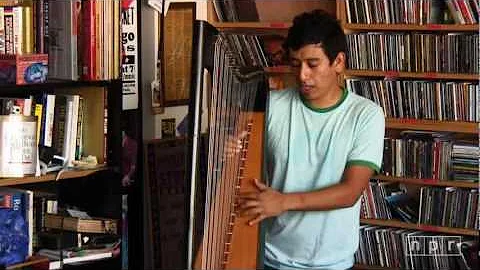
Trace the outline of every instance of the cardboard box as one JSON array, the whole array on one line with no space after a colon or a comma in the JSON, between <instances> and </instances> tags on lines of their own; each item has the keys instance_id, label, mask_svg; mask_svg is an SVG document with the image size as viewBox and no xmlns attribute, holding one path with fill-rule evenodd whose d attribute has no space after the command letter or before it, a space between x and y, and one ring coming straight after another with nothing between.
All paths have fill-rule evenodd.
<instances>
[{"instance_id":1,"label":"cardboard box","mask_svg":"<svg viewBox=\"0 0 480 270\"><path fill-rule=\"evenodd\" d=\"M20 55L4 54L0 54L0 84L14 84L21 85L26 84L41 83L46 82L48 70L48 54L24 54Z\"/></svg>"}]
</instances>

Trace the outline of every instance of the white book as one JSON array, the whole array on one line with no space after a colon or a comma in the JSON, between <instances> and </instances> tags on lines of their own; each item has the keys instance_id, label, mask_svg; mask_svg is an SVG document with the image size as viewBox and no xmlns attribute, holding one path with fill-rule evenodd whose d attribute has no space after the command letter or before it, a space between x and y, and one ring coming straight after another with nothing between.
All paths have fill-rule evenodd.
<instances>
[{"instance_id":1,"label":"white book","mask_svg":"<svg viewBox=\"0 0 480 270\"><path fill-rule=\"evenodd\" d=\"M16 54L20 54L24 53L23 50L23 7L19 6L15 6L17 7L13 7L13 22L14 44L14 53Z\"/></svg>"},{"instance_id":2,"label":"white book","mask_svg":"<svg viewBox=\"0 0 480 270\"><path fill-rule=\"evenodd\" d=\"M26 210L26 214L28 221L28 235L29 239L28 250L29 257L33 255L33 223L34 219L33 196L33 191L27 190L25 190L25 191L27 195Z\"/></svg>"},{"instance_id":3,"label":"white book","mask_svg":"<svg viewBox=\"0 0 480 270\"><path fill-rule=\"evenodd\" d=\"M55 95L53 94L48 94L47 96L46 103L43 108L45 112L45 123L44 138L43 145L50 147L52 146L53 134L54 113L55 103Z\"/></svg>"},{"instance_id":4,"label":"white book","mask_svg":"<svg viewBox=\"0 0 480 270\"><path fill-rule=\"evenodd\" d=\"M78 95L72 95L71 97L73 101L72 106L73 104L72 110L73 108L72 115L72 119L71 126L72 124L71 131L71 140L69 141L70 145L69 146L71 150L69 154L69 160L74 162L75 158L76 146L76 141L78 125L78 118L79 102L80 96Z\"/></svg>"},{"instance_id":5,"label":"white book","mask_svg":"<svg viewBox=\"0 0 480 270\"><path fill-rule=\"evenodd\" d=\"M90 254L88 255L68 258L64 258L63 261L63 265L68 264L77 264L98 260L109 258L113 257L112 252L104 252L102 253ZM61 269L62 267L62 262L57 259L56 261L51 261L49 264L49 269ZM52 259L54 259L54 257L58 257L58 252L55 254L44 251L46 250L42 250L38 253L44 256L46 256Z\"/></svg>"},{"instance_id":6,"label":"white book","mask_svg":"<svg viewBox=\"0 0 480 270\"><path fill-rule=\"evenodd\" d=\"M32 101L33 97L31 96L29 97L24 99L23 115L26 116L32 116Z\"/></svg>"},{"instance_id":7,"label":"white book","mask_svg":"<svg viewBox=\"0 0 480 270\"><path fill-rule=\"evenodd\" d=\"M73 100L69 99L67 99L66 105L65 124L64 129L64 133L63 150L62 155L65 159L66 164L71 164L71 160L69 159L70 155L70 140L72 140L71 133L71 123L73 115Z\"/></svg>"},{"instance_id":8,"label":"white book","mask_svg":"<svg viewBox=\"0 0 480 270\"><path fill-rule=\"evenodd\" d=\"M0 54L5 54L5 35L4 18L4 8L2 7L0 7Z\"/></svg>"},{"instance_id":9,"label":"white book","mask_svg":"<svg viewBox=\"0 0 480 270\"><path fill-rule=\"evenodd\" d=\"M75 160L76 137L77 131L78 114L79 100L79 95L67 95L67 102L65 122L64 137L64 148L63 157L65 157L68 166L72 166L72 161Z\"/></svg>"}]
</instances>

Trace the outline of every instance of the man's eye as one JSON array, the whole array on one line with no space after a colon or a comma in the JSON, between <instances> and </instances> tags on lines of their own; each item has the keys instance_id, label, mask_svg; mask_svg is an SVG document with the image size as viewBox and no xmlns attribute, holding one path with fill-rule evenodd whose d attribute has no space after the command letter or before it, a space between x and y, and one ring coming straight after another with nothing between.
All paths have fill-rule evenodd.
<instances>
[{"instance_id":1,"label":"man's eye","mask_svg":"<svg viewBox=\"0 0 480 270\"><path fill-rule=\"evenodd\" d=\"M316 61L310 61L312 62L308 62L308 66L311 68L317 67L318 66L318 62Z\"/></svg>"}]
</instances>

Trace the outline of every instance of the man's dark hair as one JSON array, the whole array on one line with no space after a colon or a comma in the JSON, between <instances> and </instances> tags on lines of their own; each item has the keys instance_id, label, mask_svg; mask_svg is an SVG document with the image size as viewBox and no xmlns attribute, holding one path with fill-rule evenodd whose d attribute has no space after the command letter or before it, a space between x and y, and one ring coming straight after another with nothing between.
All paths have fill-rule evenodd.
<instances>
[{"instance_id":1,"label":"man's dark hair","mask_svg":"<svg viewBox=\"0 0 480 270\"><path fill-rule=\"evenodd\" d=\"M330 65L334 60L339 52L346 52L346 37L338 21L333 16L322 10L317 9L310 12L306 12L296 16L288 32L288 36L283 44L283 47L288 54L290 49L295 51L298 50L304 46L312 44L320 44L330 61Z\"/></svg>"}]
</instances>

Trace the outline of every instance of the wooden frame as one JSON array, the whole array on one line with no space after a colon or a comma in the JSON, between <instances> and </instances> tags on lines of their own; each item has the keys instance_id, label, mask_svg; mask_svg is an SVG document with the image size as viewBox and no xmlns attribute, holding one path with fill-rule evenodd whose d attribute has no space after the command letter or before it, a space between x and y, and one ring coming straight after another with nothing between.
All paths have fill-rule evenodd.
<instances>
[{"instance_id":1,"label":"wooden frame","mask_svg":"<svg viewBox=\"0 0 480 270\"><path fill-rule=\"evenodd\" d=\"M163 20L165 26L159 25L159 31L165 30L164 37L159 52L163 61L159 77L161 81L159 97L161 107L184 105L188 104L190 88L191 72L192 39L193 33L193 23L195 19L195 2L190 2L186 3L171 3L169 10Z\"/></svg>"}]
</instances>

